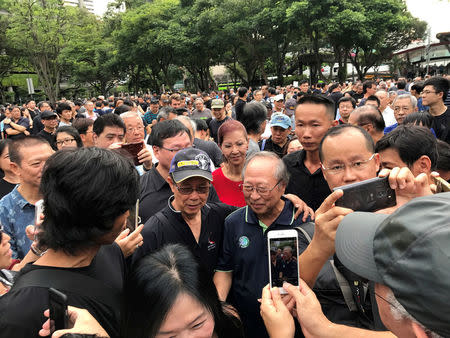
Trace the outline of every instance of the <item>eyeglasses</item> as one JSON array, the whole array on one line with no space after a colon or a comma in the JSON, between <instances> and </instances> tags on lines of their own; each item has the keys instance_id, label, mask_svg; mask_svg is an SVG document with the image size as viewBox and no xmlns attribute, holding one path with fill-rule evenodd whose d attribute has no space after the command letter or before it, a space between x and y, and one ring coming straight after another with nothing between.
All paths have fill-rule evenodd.
<instances>
[{"instance_id":1,"label":"eyeglasses","mask_svg":"<svg viewBox=\"0 0 450 338\"><path fill-rule=\"evenodd\" d=\"M325 167L322 163L322 169L328 171L332 174L339 174L343 172L344 172L346 167L349 167L354 170L359 171L367 167L368 163L373 159L376 154L375 152L369 159L365 160L360 160L352 162L351 162L349 166L345 164L337 164L330 167Z\"/></svg>"},{"instance_id":2,"label":"eyeglasses","mask_svg":"<svg viewBox=\"0 0 450 338\"><path fill-rule=\"evenodd\" d=\"M128 131L132 133L136 131L140 131L144 130L144 127L143 126L139 126L135 128L133 127L127 128L127 132Z\"/></svg>"},{"instance_id":3,"label":"eyeglasses","mask_svg":"<svg viewBox=\"0 0 450 338\"><path fill-rule=\"evenodd\" d=\"M73 138L66 138L66 139L58 141L56 141L56 144L59 146L64 145L62 144L66 145L70 144L76 140Z\"/></svg>"},{"instance_id":4,"label":"eyeglasses","mask_svg":"<svg viewBox=\"0 0 450 338\"><path fill-rule=\"evenodd\" d=\"M428 91L422 91L422 93L420 94L424 95L425 94L426 95L436 93L436 91L430 91L426 90Z\"/></svg>"},{"instance_id":5,"label":"eyeglasses","mask_svg":"<svg viewBox=\"0 0 450 338\"><path fill-rule=\"evenodd\" d=\"M193 193L195 191L199 194L204 194L208 193L210 188L210 184L204 186L192 187L187 187L179 186L175 184L175 186L179 192L183 195L189 195Z\"/></svg>"},{"instance_id":6,"label":"eyeglasses","mask_svg":"<svg viewBox=\"0 0 450 338\"><path fill-rule=\"evenodd\" d=\"M239 186L240 190L244 193L247 194L251 194L255 189L257 193L262 196L268 196L272 190L273 191L282 181L283 180L279 180L272 188L262 187L255 187L251 185L241 183Z\"/></svg>"}]
</instances>

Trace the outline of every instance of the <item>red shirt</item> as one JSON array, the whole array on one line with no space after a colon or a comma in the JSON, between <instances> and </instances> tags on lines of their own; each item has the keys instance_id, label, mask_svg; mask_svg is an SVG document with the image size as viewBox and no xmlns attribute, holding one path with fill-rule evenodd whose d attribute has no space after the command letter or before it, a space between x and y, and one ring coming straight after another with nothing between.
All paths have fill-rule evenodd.
<instances>
[{"instance_id":1,"label":"red shirt","mask_svg":"<svg viewBox=\"0 0 450 338\"><path fill-rule=\"evenodd\" d=\"M245 206L246 204L243 193L238 186L243 182L241 181L233 181L227 178L223 173L222 168L218 168L212 173L213 179L212 183L214 187L221 202L232 206L241 207Z\"/></svg>"}]
</instances>

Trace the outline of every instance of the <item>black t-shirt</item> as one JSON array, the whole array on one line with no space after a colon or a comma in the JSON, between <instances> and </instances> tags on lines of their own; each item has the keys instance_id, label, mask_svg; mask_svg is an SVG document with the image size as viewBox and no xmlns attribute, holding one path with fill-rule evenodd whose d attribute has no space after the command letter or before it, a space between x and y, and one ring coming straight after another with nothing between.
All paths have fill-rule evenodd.
<instances>
[{"instance_id":1,"label":"black t-shirt","mask_svg":"<svg viewBox=\"0 0 450 338\"><path fill-rule=\"evenodd\" d=\"M261 150L273 152L279 156L281 158L283 158L287 153L288 143L290 139L289 135L287 142L283 145L285 146L281 147L277 144L273 143L272 136L269 139L265 140L261 140L258 144Z\"/></svg>"},{"instance_id":2,"label":"black t-shirt","mask_svg":"<svg viewBox=\"0 0 450 338\"><path fill-rule=\"evenodd\" d=\"M146 255L159 249L168 244L182 244L188 247L201 263L212 275L217 262L218 256L222 248L223 236L223 229L225 218L238 208L221 203L207 203L201 210L201 229L198 244L190 228L183 218L180 212L176 211L168 206L147 221L142 231L143 241L143 245L137 249L133 256L133 262Z\"/></svg>"},{"instance_id":3,"label":"black t-shirt","mask_svg":"<svg viewBox=\"0 0 450 338\"><path fill-rule=\"evenodd\" d=\"M49 143L52 148L56 151L57 150L56 143L56 137L55 135L48 132L44 129L42 129L37 135L42 137L46 139Z\"/></svg>"},{"instance_id":4,"label":"black t-shirt","mask_svg":"<svg viewBox=\"0 0 450 338\"><path fill-rule=\"evenodd\" d=\"M195 147L207 153L210 158L213 162L215 167L218 168L223 161L223 155L221 150L215 142L211 141L207 141L197 138L195 138L193 143Z\"/></svg>"},{"instance_id":5,"label":"black t-shirt","mask_svg":"<svg viewBox=\"0 0 450 338\"><path fill-rule=\"evenodd\" d=\"M11 183L6 181L3 179L1 179L0 182L0 199L12 191L16 185L16 184Z\"/></svg>"},{"instance_id":6,"label":"black t-shirt","mask_svg":"<svg viewBox=\"0 0 450 338\"><path fill-rule=\"evenodd\" d=\"M442 114L433 118L432 128L434 129L437 138L450 144L450 107L447 107L447 110Z\"/></svg>"},{"instance_id":7,"label":"black t-shirt","mask_svg":"<svg viewBox=\"0 0 450 338\"><path fill-rule=\"evenodd\" d=\"M209 124L210 133L216 143L218 143L218 130L223 123L231 119L227 115L224 119L220 121L216 119L212 119L210 123Z\"/></svg>"},{"instance_id":8,"label":"black t-shirt","mask_svg":"<svg viewBox=\"0 0 450 338\"><path fill-rule=\"evenodd\" d=\"M173 194L168 183L163 179L155 167L141 176L140 183L141 189L139 207L139 215L141 218L142 223L144 223L152 216L167 206L168 198ZM208 197L208 202L220 202L214 187L211 185Z\"/></svg>"},{"instance_id":9,"label":"black t-shirt","mask_svg":"<svg viewBox=\"0 0 450 338\"><path fill-rule=\"evenodd\" d=\"M235 105L236 119L241 122L242 118L243 110L246 103L246 101L245 101L240 98L239 98L236 103Z\"/></svg>"},{"instance_id":10,"label":"black t-shirt","mask_svg":"<svg viewBox=\"0 0 450 338\"><path fill-rule=\"evenodd\" d=\"M285 191L288 193L295 194L300 198L310 207L314 210L318 209L324 200L331 192L327 183L325 180L321 169L319 168L316 172L312 173L305 167L304 161L307 153L303 150L301 150L284 156L283 159L291 176Z\"/></svg>"},{"instance_id":11,"label":"black t-shirt","mask_svg":"<svg viewBox=\"0 0 450 338\"><path fill-rule=\"evenodd\" d=\"M46 319L43 314L44 310L48 308L48 288L31 286L16 290L12 288L7 294L0 298L0 332L2 337L39 337L38 333ZM42 268L68 271L83 274L99 280L121 294L126 273L124 257L121 250L115 243L111 245L102 246L89 266L78 268L61 268L41 266L29 264L24 267L17 278L29 271ZM66 290L59 290L68 296L68 305L86 309L92 314L111 337L119 337L120 309L113 309L85 295L76 294Z\"/></svg>"}]
</instances>

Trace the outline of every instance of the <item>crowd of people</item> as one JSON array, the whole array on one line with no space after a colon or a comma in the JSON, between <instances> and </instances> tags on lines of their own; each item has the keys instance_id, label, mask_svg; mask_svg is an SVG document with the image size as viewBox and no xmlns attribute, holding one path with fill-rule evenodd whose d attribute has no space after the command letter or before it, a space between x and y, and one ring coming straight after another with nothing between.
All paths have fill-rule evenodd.
<instances>
[{"instance_id":1,"label":"crowd of people","mask_svg":"<svg viewBox=\"0 0 450 338\"><path fill-rule=\"evenodd\" d=\"M22 106L8 104L1 107L0 168L4 175L0 182L0 336L5 337L169 337L396 337L450 337L450 192L445 192L450 178L450 83L447 77L429 77L425 79L370 80L353 83L319 83L312 86L306 80L284 87L245 88L193 93L188 92L100 97L83 100L35 103L32 99ZM340 187L384 176L395 191L396 205L376 212L361 212L334 204L345 194ZM47 288L55 288L68 296L68 328L53 333ZM298 248L283 244L278 250L268 247L267 235L270 231L297 229ZM287 282L294 280L298 266L300 278L298 287ZM280 281L277 287L268 287L270 276ZM278 287L288 292L281 295Z\"/></svg>"}]
</instances>

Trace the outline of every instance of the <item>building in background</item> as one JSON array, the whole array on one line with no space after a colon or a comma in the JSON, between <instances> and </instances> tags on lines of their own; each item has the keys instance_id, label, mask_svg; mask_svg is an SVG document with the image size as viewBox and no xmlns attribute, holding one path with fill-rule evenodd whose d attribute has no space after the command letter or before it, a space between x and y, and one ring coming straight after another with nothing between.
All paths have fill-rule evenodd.
<instances>
[{"instance_id":1,"label":"building in background","mask_svg":"<svg viewBox=\"0 0 450 338\"><path fill-rule=\"evenodd\" d=\"M94 0L66 0L63 2L67 5L72 6L76 6L82 8L86 8L89 12L94 13Z\"/></svg>"}]
</instances>

